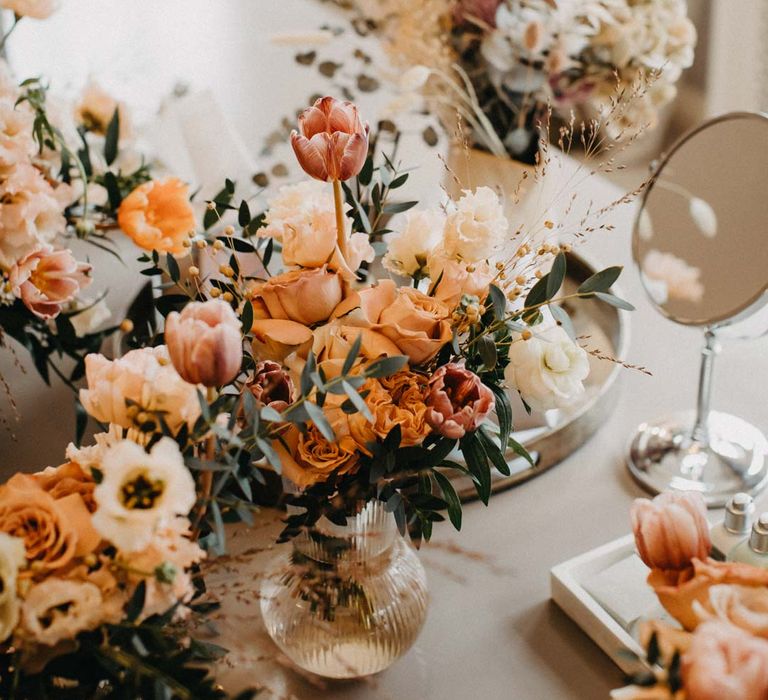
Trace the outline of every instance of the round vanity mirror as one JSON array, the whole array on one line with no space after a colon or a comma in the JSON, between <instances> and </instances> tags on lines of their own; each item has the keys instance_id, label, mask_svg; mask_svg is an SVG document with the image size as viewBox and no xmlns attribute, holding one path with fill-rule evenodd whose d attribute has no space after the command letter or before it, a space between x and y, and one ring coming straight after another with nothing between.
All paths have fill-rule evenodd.
<instances>
[{"instance_id":1,"label":"round vanity mirror","mask_svg":"<svg viewBox=\"0 0 768 700\"><path fill-rule=\"evenodd\" d=\"M628 465L635 480L652 492L671 489L700 491L710 506L721 506L735 491L757 492L768 483L767 442L761 431L738 417L710 410L710 392L714 359L718 349L719 331L760 311L768 301L768 246L764 245L768 218L768 117L760 114L736 113L713 119L681 138L656 168L637 216L633 237L633 253L646 291L657 309L673 322L705 328L697 410L642 424L630 445Z\"/></svg>"}]
</instances>

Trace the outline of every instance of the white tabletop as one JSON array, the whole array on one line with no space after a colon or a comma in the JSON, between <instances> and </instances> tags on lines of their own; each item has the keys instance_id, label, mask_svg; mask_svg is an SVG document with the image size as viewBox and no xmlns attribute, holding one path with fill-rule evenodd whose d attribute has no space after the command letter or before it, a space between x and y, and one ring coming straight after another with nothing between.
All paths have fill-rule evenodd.
<instances>
[{"instance_id":1,"label":"white tabletop","mask_svg":"<svg viewBox=\"0 0 768 700\"><path fill-rule=\"evenodd\" d=\"M615 231L595 238L583 251L602 263L628 265L620 284L624 295L638 307L631 317L632 344L627 361L648 366L654 376L625 371L618 405L608 421L585 446L549 472L519 487L494 496L488 508L477 502L466 505L462 533L456 533L447 525L436 528L433 542L420 553L428 573L431 599L428 621L414 648L393 667L370 681L328 684L324 691L280 665L261 628L252 574L262 563L250 556L230 562L220 642L235 648L221 677L232 690L262 680L278 698L399 699L450 700L462 698L599 698L621 683L621 674L590 640L549 601L549 570L553 565L628 532L629 503L641 494L624 469L626 443L640 422L694 406L701 332L665 321L648 303L630 261L629 242L632 213L627 207L614 215ZM68 0L50 23L19 28L11 54L20 73L46 70L75 83L93 70L101 77L110 75L110 64L98 61L100 55L114 61L118 75L108 82L135 96L143 87L159 96L175 76L212 89L247 143L269 132L279 116L305 100L314 87L305 71L292 65L293 50L268 44L270 32L315 28L327 6L305 0L288 0L278 3L250 0L120 3L115 0ZM714 404L718 410L730 411L768 430L768 403L765 399L768 339L726 343L716 365ZM44 440L27 429L20 436L21 447L6 445L4 471L15 469L10 454L24 452L28 468L53 461L51 445L71 434L68 421ZM231 543L234 552L259 546L276 527L268 524L256 533L240 531ZM60 41L80 21L93 42ZM434 153L430 167L415 175L422 188L435 185ZM245 85L239 103L231 103L233 85ZM50 396L37 389L40 405L50 406ZM183 4L186 13L173 19Z\"/></svg>"}]
</instances>

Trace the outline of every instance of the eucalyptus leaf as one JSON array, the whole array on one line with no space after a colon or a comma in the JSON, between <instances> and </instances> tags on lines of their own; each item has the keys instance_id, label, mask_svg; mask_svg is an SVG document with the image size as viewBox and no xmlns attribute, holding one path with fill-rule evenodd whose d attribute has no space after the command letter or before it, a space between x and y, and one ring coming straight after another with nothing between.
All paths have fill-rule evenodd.
<instances>
[{"instance_id":1,"label":"eucalyptus leaf","mask_svg":"<svg viewBox=\"0 0 768 700\"><path fill-rule=\"evenodd\" d=\"M616 281L620 275L623 268L620 266L613 266L600 271L592 275L579 286L578 293L583 294L598 292L607 292Z\"/></svg>"}]
</instances>

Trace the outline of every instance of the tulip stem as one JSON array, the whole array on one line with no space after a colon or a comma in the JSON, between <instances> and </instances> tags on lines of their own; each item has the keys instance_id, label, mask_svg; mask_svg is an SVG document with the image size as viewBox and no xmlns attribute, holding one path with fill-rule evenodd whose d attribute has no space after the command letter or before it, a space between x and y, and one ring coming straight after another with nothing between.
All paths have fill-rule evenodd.
<instances>
[{"instance_id":1,"label":"tulip stem","mask_svg":"<svg viewBox=\"0 0 768 700\"><path fill-rule=\"evenodd\" d=\"M333 180L333 186L337 231L337 241L339 250L342 257L347 261L347 242L345 220L345 216L343 208L344 199L340 180Z\"/></svg>"},{"instance_id":2,"label":"tulip stem","mask_svg":"<svg viewBox=\"0 0 768 700\"><path fill-rule=\"evenodd\" d=\"M208 509L213 481L213 472L208 470L201 472L200 481L200 492L199 497L200 501L199 510L195 522L192 539L196 541L199 535L202 524ZM215 457L216 437L212 431L206 439L206 458L208 462L212 462ZM214 388L208 386L207 393L207 401L210 405L215 399L216 394Z\"/></svg>"}]
</instances>

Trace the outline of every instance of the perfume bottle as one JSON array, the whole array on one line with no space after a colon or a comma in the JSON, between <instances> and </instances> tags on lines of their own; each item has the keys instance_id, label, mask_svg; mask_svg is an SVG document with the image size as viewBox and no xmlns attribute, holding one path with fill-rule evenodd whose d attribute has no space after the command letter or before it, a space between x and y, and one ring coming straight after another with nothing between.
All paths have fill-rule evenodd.
<instances>
[{"instance_id":1,"label":"perfume bottle","mask_svg":"<svg viewBox=\"0 0 768 700\"><path fill-rule=\"evenodd\" d=\"M749 538L734 547L729 553L727 559L730 561L747 563L762 568L768 568L768 512L762 512L753 525L752 530Z\"/></svg>"},{"instance_id":2,"label":"perfume bottle","mask_svg":"<svg viewBox=\"0 0 768 700\"><path fill-rule=\"evenodd\" d=\"M724 520L711 528L710 534L714 549L713 556L720 559L725 559L729 552L737 545L749 537L755 508L752 497L745 493L737 493L726 503Z\"/></svg>"}]
</instances>

